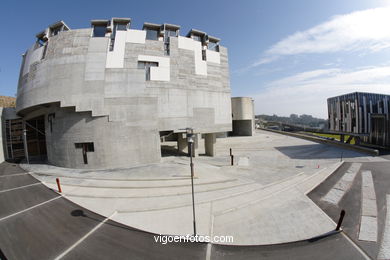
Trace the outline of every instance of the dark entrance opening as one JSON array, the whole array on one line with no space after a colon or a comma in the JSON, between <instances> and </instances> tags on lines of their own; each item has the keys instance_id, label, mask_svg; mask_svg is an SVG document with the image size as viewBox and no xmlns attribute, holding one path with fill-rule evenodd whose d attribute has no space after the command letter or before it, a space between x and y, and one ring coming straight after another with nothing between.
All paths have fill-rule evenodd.
<instances>
[{"instance_id":1,"label":"dark entrance opening","mask_svg":"<svg viewBox=\"0 0 390 260\"><path fill-rule=\"evenodd\" d=\"M26 129L27 147L29 159L35 161L47 161L47 152L45 132L45 116L43 115L26 121Z\"/></svg>"}]
</instances>

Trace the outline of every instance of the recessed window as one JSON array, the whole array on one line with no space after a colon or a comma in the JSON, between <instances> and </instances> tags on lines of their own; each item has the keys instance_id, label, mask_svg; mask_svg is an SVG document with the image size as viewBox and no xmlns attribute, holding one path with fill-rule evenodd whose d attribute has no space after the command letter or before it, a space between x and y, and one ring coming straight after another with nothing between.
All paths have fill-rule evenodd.
<instances>
[{"instance_id":1,"label":"recessed window","mask_svg":"<svg viewBox=\"0 0 390 260\"><path fill-rule=\"evenodd\" d=\"M128 24L124 23L115 23L115 29L118 31L126 31L128 26Z\"/></svg>"},{"instance_id":2,"label":"recessed window","mask_svg":"<svg viewBox=\"0 0 390 260\"><path fill-rule=\"evenodd\" d=\"M146 81L150 81L150 68L153 67L158 67L158 62L151 62L139 61L138 64L138 68L140 69L144 69L145 71L145 79Z\"/></svg>"},{"instance_id":3,"label":"recessed window","mask_svg":"<svg viewBox=\"0 0 390 260\"><path fill-rule=\"evenodd\" d=\"M93 29L93 37L105 37L106 31L107 31L107 27L104 25L95 25Z\"/></svg>"},{"instance_id":4,"label":"recessed window","mask_svg":"<svg viewBox=\"0 0 390 260\"><path fill-rule=\"evenodd\" d=\"M62 28L58 27L51 30L51 36L54 36L58 34L61 30L61 29Z\"/></svg>"},{"instance_id":5,"label":"recessed window","mask_svg":"<svg viewBox=\"0 0 390 260\"><path fill-rule=\"evenodd\" d=\"M165 37L176 37L177 35L177 31L175 30L165 29Z\"/></svg>"},{"instance_id":6,"label":"recessed window","mask_svg":"<svg viewBox=\"0 0 390 260\"><path fill-rule=\"evenodd\" d=\"M146 39L149 40L158 40L158 35L159 31L158 30L148 29L146 31Z\"/></svg>"},{"instance_id":7,"label":"recessed window","mask_svg":"<svg viewBox=\"0 0 390 260\"><path fill-rule=\"evenodd\" d=\"M202 37L199 35L194 35L193 34L192 39L196 41L202 42Z\"/></svg>"},{"instance_id":8,"label":"recessed window","mask_svg":"<svg viewBox=\"0 0 390 260\"><path fill-rule=\"evenodd\" d=\"M75 148L78 149L82 149L82 152L84 164L88 164L88 159L87 152L94 152L94 143L92 142L86 142L84 143L75 143Z\"/></svg>"},{"instance_id":9,"label":"recessed window","mask_svg":"<svg viewBox=\"0 0 390 260\"><path fill-rule=\"evenodd\" d=\"M212 42L211 40L208 44L208 49L214 51L219 52L219 46L217 42Z\"/></svg>"}]
</instances>

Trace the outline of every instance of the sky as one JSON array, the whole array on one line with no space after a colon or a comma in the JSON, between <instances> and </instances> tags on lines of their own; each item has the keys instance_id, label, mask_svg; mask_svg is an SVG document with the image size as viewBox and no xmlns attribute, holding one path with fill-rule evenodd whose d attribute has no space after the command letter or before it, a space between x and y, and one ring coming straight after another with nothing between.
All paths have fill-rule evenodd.
<instances>
[{"instance_id":1,"label":"sky","mask_svg":"<svg viewBox=\"0 0 390 260\"><path fill-rule=\"evenodd\" d=\"M249 96L255 99L255 114L274 114L285 116L292 114L309 114L322 118L327 118L326 98L357 91L390 94L390 0L238 0L156 1L98 1L72 1L16 1L2 0L0 7L0 22L3 26L0 44L0 95L15 96L22 54L34 43L36 34L51 24L62 19L72 28L89 28L91 19L109 19L113 17L128 17L132 18L131 29L141 29L144 22L181 24L181 35L185 35L192 27L222 39L220 44L228 48L232 96Z\"/></svg>"}]
</instances>

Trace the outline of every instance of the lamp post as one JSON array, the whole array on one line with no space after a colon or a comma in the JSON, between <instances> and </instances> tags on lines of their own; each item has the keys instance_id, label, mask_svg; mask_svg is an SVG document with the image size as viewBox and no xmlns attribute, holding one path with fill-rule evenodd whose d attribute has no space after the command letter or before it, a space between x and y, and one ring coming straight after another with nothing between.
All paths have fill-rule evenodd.
<instances>
[{"instance_id":1,"label":"lamp post","mask_svg":"<svg viewBox=\"0 0 390 260\"><path fill-rule=\"evenodd\" d=\"M194 193L194 184L193 180L194 174L194 167L192 158L193 156L193 150L194 136L193 129L191 128L187 128L186 130L186 134L189 150L190 160L191 178L192 196L193 215L193 222L194 236L196 236L196 227L195 212Z\"/></svg>"}]
</instances>

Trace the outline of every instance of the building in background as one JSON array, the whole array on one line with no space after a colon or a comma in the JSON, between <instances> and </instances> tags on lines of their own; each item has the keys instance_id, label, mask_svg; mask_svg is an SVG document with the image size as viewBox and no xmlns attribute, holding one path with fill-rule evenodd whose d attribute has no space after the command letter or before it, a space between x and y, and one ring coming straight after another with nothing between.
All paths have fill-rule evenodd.
<instances>
[{"instance_id":1,"label":"building in background","mask_svg":"<svg viewBox=\"0 0 390 260\"><path fill-rule=\"evenodd\" d=\"M254 100L249 97L231 97L232 113L232 127L233 125L232 134L234 136L250 136L254 135L255 127Z\"/></svg>"},{"instance_id":2,"label":"building in background","mask_svg":"<svg viewBox=\"0 0 390 260\"><path fill-rule=\"evenodd\" d=\"M390 147L390 135L389 104L390 96L388 95L356 92L327 99L328 107L329 131L344 134L350 136L350 140L353 136L358 142L360 140L366 143L382 147Z\"/></svg>"},{"instance_id":3,"label":"building in background","mask_svg":"<svg viewBox=\"0 0 390 260\"><path fill-rule=\"evenodd\" d=\"M130 29L130 18L113 18L109 20L91 20L91 28L81 29L71 29L62 21L55 23L36 35L37 40L23 56L17 93L16 112L31 129L27 137L28 152L47 157L48 162L56 166L80 168L97 168L124 167L159 162L161 156L160 137L175 135L179 144L184 142L182 133L185 128L193 128L197 136L205 136L206 154L213 155L216 133L232 131L231 112L231 94L229 76L227 49L219 44L220 40L201 31L192 30L184 37L179 34L180 26L169 24L159 24L145 23L142 30ZM35 141L35 146L31 141L33 137Z\"/></svg>"},{"instance_id":4,"label":"building in background","mask_svg":"<svg viewBox=\"0 0 390 260\"><path fill-rule=\"evenodd\" d=\"M0 162L7 160L11 160L16 161L20 160L25 157L24 149L23 136L22 121L16 114L15 108L16 98L4 96L0 96L0 133L1 131L0 140Z\"/></svg>"}]
</instances>

